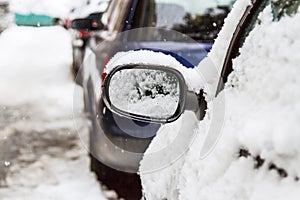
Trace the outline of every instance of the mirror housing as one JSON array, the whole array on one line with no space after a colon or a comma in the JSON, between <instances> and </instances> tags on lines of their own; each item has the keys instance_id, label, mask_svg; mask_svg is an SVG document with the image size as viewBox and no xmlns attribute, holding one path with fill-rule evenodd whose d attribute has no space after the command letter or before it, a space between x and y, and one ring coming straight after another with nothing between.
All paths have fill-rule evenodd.
<instances>
[{"instance_id":1,"label":"mirror housing","mask_svg":"<svg viewBox=\"0 0 300 200\"><path fill-rule=\"evenodd\" d=\"M159 123L169 123L178 119L185 110L193 110L196 114L199 110L198 95L193 92L188 91L184 78L179 71L171 67L159 65L141 64L127 64L115 67L106 77L102 86L102 93L104 102L111 111L121 116L141 121ZM116 84L120 86L115 87Z\"/></svg>"}]
</instances>

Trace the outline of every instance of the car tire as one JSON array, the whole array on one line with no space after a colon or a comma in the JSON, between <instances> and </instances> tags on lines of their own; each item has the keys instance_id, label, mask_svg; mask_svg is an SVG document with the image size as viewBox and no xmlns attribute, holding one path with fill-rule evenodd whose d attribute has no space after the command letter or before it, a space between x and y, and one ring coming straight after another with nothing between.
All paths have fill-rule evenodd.
<instances>
[{"instance_id":1,"label":"car tire","mask_svg":"<svg viewBox=\"0 0 300 200\"><path fill-rule=\"evenodd\" d=\"M90 153L90 168L96 175L98 180L110 189L115 190L118 195L119 198L123 198L133 200L138 200L142 198L142 192L141 181L139 175L135 173L128 173L116 170L105 165L92 155Z\"/></svg>"}]
</instances>

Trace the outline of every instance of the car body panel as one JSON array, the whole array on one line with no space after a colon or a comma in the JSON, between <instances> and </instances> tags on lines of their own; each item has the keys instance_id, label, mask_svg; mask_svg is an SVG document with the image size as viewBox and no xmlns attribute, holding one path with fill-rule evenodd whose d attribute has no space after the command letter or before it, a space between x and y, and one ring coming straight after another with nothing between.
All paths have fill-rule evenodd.
<instances>
[{"instance_id":1,"label":"car body panel","mask_svg":"<svg viewBox=\"0 0 300 200\"><path fill-rule=\"evenodd\" d=\"M131 171L135 171L138 163L141 157L135 157L136 161L128 159L123 159L119 162L116 161L119 152L114 151L113 148L105 148L101 145L104 145L102 138L107 137L113 138L112 141L114 148L127 148L133 144L137 144L135 148L140 153L144 151L159 128L161 124L151 124L143 122L134 122L133 120L122 117L112 113L107 108L102 102L101 95L101 78L99 77L103 72L105 63L117 53L121 51L138 50L151 50L173 56L179 62L188 68L192 68L203 59L211 48L212 42L205 43L200 41L191 43L163 41L156 41L144 42L130 41L125 37L119 35L116 33L123 31L123 33L130 29L130 21L133 17L134 10L137 4L137 0L131 1L123 1L122 6L128 11L123 11L124 17L120 16L114 20L108 19L107 30L100 31L97 35L102 35L98 46L92 46L92 58L96 58L96 66L87 65L83 67L84 75L83 85L85 93L89 98L93 98L96 107L94 107L97 120L94 125L99 127L94 127L91 144L92 154L102 162L107 164L111 167L116 167L125 169ZM130 134L125 133L129 131L141 132L142 138L146 138L148 141L139 143L136 138L130 137ZM90 81L93 85L93 94L88 94L88 88L87 83ZM125 130L116 125L119 123L126 124ZM91 58L86 54L85 60ZM114 12L109 7L108 12ZM112 5L118 1L114 1L110 3ZM117 25L112 24L114 21ZM92 68L92 71L87 68Z\"/></svg>"}]
</instances>

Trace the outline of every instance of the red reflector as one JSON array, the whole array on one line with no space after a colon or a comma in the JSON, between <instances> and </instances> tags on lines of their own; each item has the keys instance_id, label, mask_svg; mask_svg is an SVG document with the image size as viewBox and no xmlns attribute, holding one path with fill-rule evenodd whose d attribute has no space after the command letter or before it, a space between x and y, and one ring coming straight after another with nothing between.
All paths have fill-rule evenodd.
<instances>
[{"instance_id":1,"label":"red reflector","mask_svg":"<svg viewBox=\"0 0 300 200\"><path fill-rule=\"evenodd\" d=\"M102 74L102 82L103 84L105 77L106 79L107 74L108 73L104 72Z\"/></svg>"},{"instance_id":2,"label":"red reflector","mask_svg":"<svg viewBox=\"0 0 300 200\"><path fill-rule=\"evenodd\" d=\"M66 19L65 21L65 25L67 29L71 28L71 23L73 22L69 19Z\"/></svg>"},{"instance_id":3,"label":"red reflector","mask_svg":"<svg viewBox=\"0 0 300 200\"><path fill-rule=\"evenodd\" d=\"M107 73L105 72L104 71L106 67L106 66L110 60L112 58L110 57L106 57L104 60L103 65L103 67L104 65L103 70L101 78L102 76L102 82L103 84L105 77L106 79Z\"/></svg>"},{"instance_id":4,"label":"red reflector","mask_svg":"<svg viewBox=\"0 0 300 200\"><path fill-rule=\"evenodd\" d=\"M80 30L82 31L79 31L79 37L81 38L85 38L89 37L89 32L84 30Z\"/></svg>"},{"instance_id":5,"label":"red reflector","mask_svg":"<svg viewBox=\"0 0 300 200\"><path fill-rule=\"evenodd\" d=\"M97 21L93 21L92 24L93 27L97 27L98 26L98 22Z\"/></svg>"}]
</instances>

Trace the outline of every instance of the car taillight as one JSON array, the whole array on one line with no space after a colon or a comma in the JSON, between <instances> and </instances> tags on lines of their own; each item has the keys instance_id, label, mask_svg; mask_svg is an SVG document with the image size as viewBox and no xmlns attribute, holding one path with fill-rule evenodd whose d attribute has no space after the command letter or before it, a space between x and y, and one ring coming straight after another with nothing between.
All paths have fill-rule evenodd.
<instances>
[{"instance_id":1,"label":"car taillight","mask_svg":"<svg viewBox=\"0 0 300 200\"><path fill-rule=\"evenodd\" d=\"M88 38L89 36L89 32L85 30L80 30L79 33L79 38Z\"/></svg>"},{"instance_id":2,"label":"car taillight","mask_svg":"<svg viewBox=\"0 0 300 200\"><path fill-rule=\"evenodd\" d=\"M104 68L103 66L103 71L101 76L102 80L102 82L103 84L105 77L106 79L107 73L105 72L104 71L107 65L111 58L112 57L106 57L104 60L103 64Z\"/></svg>"},{"instance_id":3,"label":"car taillight","mask_svg":"<svg viewBox=\"0 0 300 200\"><path fill-rule=\"evenodd\" d=\"M92 27L96 28L97 26L98 28L98 22L95 20L93 20L92 23Z\"/></svg>"},{"instance_id":4,"label":"car taillight","mask_svg":"<svg viewBox=\"0 0 300 200\"><path fill-rule=\"evenodd\" d=\"M101 77L102 79L102 83L103 83L107 75L107 73L105 72L103 72Z\"/></svg>"},{"instance_id":5,"label":"car taillight","mask_svg":"<svg viewBox=\"0 0 300 200\"><path fill-rule=\"evenodd\" d=\"M67 29L71 28L71 23L73 22L69 19L66 19L65 21L65 25Z\"/></svg>"}]
</instances>

